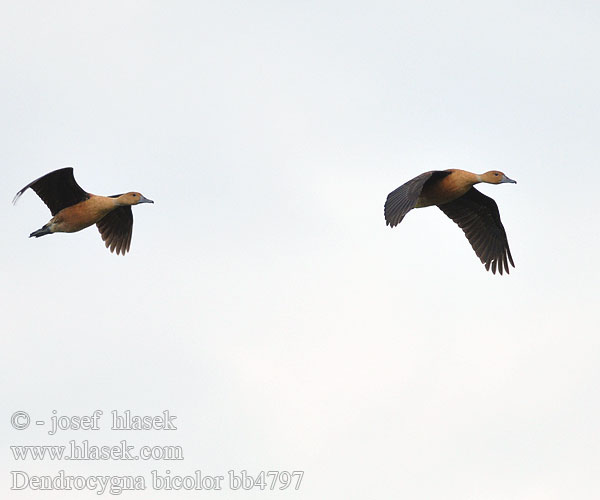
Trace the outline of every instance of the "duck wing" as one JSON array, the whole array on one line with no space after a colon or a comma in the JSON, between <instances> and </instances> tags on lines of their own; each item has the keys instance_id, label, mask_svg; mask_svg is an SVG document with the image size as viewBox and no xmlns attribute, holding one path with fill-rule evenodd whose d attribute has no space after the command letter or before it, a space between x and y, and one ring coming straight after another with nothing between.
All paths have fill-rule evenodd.
<instances>
[{"instance_id":1,"label":"duck wing","mask_svg":"<svg viewBox=\"0 0 600 500\"><path fill-rule=\"evenodd\" d=\"M434 182L443 178L450 174L450 172L444 171L428 171L410 180L393 191L387 197L384 208L384 213L386 224L392 227L398 225L409 211L414 208L421 193L424 186L429 182Z\"/></svg>"},{"instance_id":2,"label":"duck wing","mask_svg":"<svg viewBox=\"0 0 600 500\"><path fill-rule=\"evenodd\" d=\"M509 274L509 263L515 267L510 251L506 232L502 224L498 207L495 201L472 187L467 193L451 202L437 206L462 229L475 252L488 271L491 267L494 274L497 268L502 275L504 270Z\"/></svg>"},{"instance_id":3,"label":"duck wing","mask_svg":"<svg viewBox=\"0 0 600 500\"><path fill-rule=\"evenodd\" d=\"M72 167L66 167L49 173L33 181L18 192L13 199L13 205L17 201L20 196L29 188L33 189L36 193L49 208L53 216L65 208L89 199L90 195L79 186L74 178Z\"/></svg>"},{"instance_id":4,"label":"duck wing","mask_svg":"<svg viewBox=\"0 0 600 500\"><path fill-rule=\"evenodd\" d=\"M96 223L96 225L106 246L112 252L116 251L117 255L120 254L125 255L129 250L132 237L133 218L131 206L120 206L109 213Z\"/></svg>"}]
</instances>

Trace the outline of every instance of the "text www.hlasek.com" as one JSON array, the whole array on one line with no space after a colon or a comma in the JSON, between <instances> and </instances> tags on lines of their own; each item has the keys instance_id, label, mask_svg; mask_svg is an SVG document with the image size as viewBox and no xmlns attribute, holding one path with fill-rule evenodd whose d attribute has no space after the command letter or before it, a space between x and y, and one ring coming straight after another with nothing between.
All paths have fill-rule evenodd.
<instances>
[{"instance_id":1,"label":"text www.hlasek.com","mask_svg":"<svg viewBox=\"0 0 600 500\"><path fill-rule=\"evenodd\" d=\"M105 445L99 446L91 444L86 440L79 442L73 440L67 445L30 445L10 446L14 460L70 460L74 461L99 460L184 460L182 446L142 446L137 453L135 447L122 440L118 445L110 446Z\"/></svg>"}]
</instances>

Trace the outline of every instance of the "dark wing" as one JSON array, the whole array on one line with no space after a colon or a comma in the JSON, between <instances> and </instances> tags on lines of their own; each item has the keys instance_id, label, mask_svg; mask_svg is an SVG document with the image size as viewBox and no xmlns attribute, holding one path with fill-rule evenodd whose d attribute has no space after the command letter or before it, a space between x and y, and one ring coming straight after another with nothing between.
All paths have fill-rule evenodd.
<instances>
[{"instance_id":1,"label":"dark wing","mask_svg":"<svg viewBox=\"0 0 600 500\"><path fill-rule=\"evenodd\" d=\"M103 240L112 253L116 250L116 254L124 254L129 251L132 236L133 218L131 206L122 206L115 209L109 213L98 222L96 224Z\"/></svg>"},{"instance_id":2,"label":"dark wing","mask_svg":"<svg viewBox=\"0 0 600 500\"><path fill-rule=\"evenodd\" d=\"M498 207L495 201L472 187L466 194L455 200L438 206L445 214L461 227L475 252L488 271L491 267L494 275L497 267L501 275L504 269L509 274L509 263L515 267L510 251L506 233L501 221Z\"/></svg>"},{"instance_id":3,"label":"dark wing","mask_svg":"<svg viewBox=\"0 0 600 500\"><path fill-rule=\"evenodd\" d=\"M384 213L386 224L393 227L399 224L410 210L414 208L425 184L429 181L438 180L448 175L451 172L439 171L429 171L414 178L404 184L389 194L386 200L384 208Z\"/></svg>"},{"instance_id":4,"label":"dark wing","mask_svg":"<svg viewBox=\"0 0 600 500\"><path fill-rule=\"evenodd\" d=\"M53 216L65 208L86 200L91 196L81 188L74 179L72 167L67 167L49 173L33 181L18 192L13 199L13 204L29 188L33 189L42 200L49 208Z\"/></svg>"}]
</instances>

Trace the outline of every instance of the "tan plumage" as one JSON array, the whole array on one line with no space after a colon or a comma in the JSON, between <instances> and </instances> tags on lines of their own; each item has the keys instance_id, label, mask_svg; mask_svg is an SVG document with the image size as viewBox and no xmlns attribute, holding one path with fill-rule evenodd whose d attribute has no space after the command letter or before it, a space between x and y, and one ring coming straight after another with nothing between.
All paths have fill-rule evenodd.
<instances>
[{"instance_id":1,"label":"tan plumage","mask_svg":"<svg viewBox=\"0 0 600 500\"><path fill-rule=\"evenodd\" d=\"M49 208L54 217L40 229L31 233L30 237L37 237L57 232L76 232L92 225L96 224L106 246L112 252L124 255L129 251L132 236L133 218L131 206L141 203L155 203L137 192L131 192L123 194L110 196L100 196L85 192L75 181L72 167L67 167L49 173L32 182L19 191L15 196L13 203L29 188L33 189Z\"/></svg>"},{"instance_id":2,"label":"tan plumage","mask_svg":"<svg viewBox=\"0 0 600 500\"><path fill-rule=\"evenodd\" d=\"M393 227L399 224L411 209L436 205L462 229L474 250L487 270L491 269L494 274L497 268L502 275L504 270L509 274L509 263L514 266L505 230L501 222L499 211L496 202L472 187L481 182L493 184L508 183L516 183L501 172L491 171L480 175L457 169L450 169L443 171L432 171L424 173L407 182L389 194L385 204L384 213L387 225Z\"/></svg>"}]
</instances>

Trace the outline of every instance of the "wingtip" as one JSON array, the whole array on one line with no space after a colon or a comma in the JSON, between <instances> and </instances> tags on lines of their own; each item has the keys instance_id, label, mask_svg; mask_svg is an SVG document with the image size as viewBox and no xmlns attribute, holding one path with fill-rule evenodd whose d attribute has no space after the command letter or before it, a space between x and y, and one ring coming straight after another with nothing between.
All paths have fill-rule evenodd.
<instances>
[{"instance_id":1,"label":"wingtip","mask_svg":"<svg viewBox=\"0 0 600 500\"><path fill-rule=\"evenodd\" d=\"M12 201L13 206L16 205L16 204L18 200L21 196L23 193L23 191L18 191L20 192L17 192Z\"/></svg>"}]
</instances>

